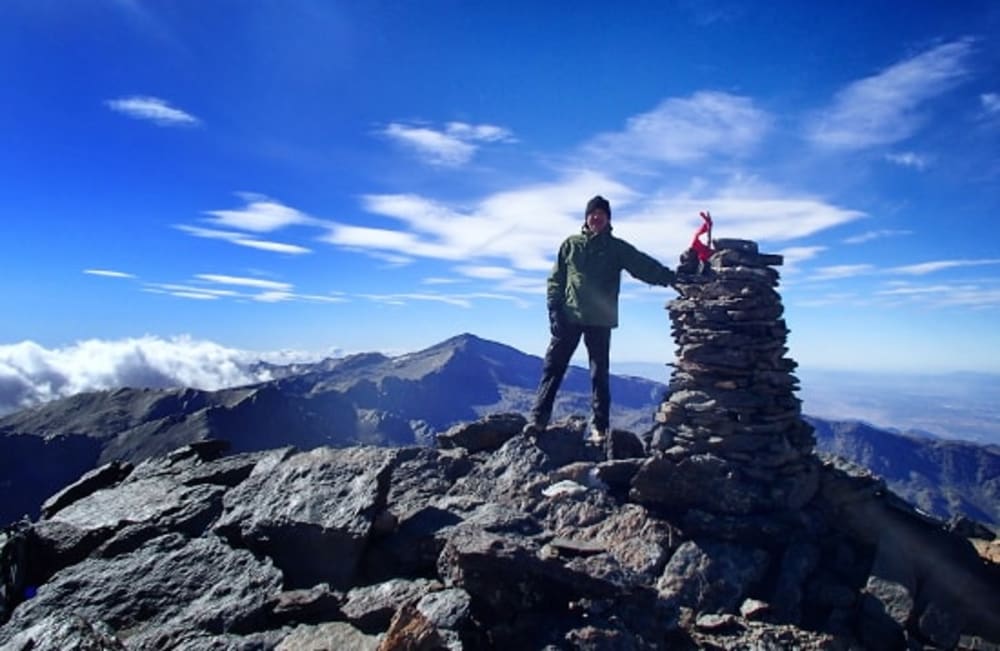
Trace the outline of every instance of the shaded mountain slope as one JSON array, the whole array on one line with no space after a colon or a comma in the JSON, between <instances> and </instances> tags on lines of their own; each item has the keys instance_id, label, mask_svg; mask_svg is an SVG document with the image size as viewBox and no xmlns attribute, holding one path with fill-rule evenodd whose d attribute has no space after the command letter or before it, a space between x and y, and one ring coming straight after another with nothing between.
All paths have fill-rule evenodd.
<instances>
[{"instance_id":1,"label":"shaded mountain slope","mask_svg":"<svg viewBox=\"0 0 1000 651\"><path fill-rule=\"evenodd\" d=\"M1000 527L1000 448L960 441L934 440L903 435L872 427L860 422L823 420L807 418L816 429L818 450L845 458L868 469L885 480L892 490L926 512L945 519L957 514Z\"/></svg>"}]
</instances>

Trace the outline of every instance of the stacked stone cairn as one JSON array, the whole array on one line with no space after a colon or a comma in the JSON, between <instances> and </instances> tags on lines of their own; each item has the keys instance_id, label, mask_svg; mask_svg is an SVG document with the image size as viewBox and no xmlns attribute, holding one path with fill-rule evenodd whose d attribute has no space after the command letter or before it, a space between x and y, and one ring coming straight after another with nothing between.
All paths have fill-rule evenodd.
<instances>
[{"instance_id":1,"label":"stacked stone cairn","mask_svg":"<svg viewBox=\"0 0 1000 651\"><path fill-rule=\"evenodd\" d=\"M678 349L667 396L658 410L651 444L667 458L677 463L682 473L706 472L720 481L701 495L689 495L680 507L730 514L761 513L799 509L816 493L820 466L812 453L815 442L812 426L801 419L801 402L793 395L799 384L792 372L798 364L786 357L788 328L782 318L783 308L777 288L782 255L761 254L755 241L720 238L709 262L700 264L682 256L675 285L681 296L667 304Z\"/></svg>"}]
</instances>

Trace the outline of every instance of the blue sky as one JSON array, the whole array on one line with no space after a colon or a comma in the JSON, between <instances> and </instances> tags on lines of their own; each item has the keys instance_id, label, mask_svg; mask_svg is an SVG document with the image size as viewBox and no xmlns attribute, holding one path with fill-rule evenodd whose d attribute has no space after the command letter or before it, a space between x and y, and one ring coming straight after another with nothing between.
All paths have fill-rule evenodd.
<instances>
[{"instance_id":1,"label":"blue sky","mask_svg":"<svg viewBox=\"0 0 1000 651\"><path fill-rule=\"evenodd\" d=\"M699 223L698 210L713 212L716 236L756 239L764 251L786 255L781 288L790 329L790 353L803 367L923 371L1000 371L1000 45L1000 5L989 1L824 3L658 2L611 10L606 3L526 3L258 1L6 0L0 7L0 245L5 318L0 321L0 347L28 357L90 340L175 339L260 351L410 351L466 331L541 355L548 340L543 285L561 239L578 230L587 198L600 193L612 201L614 233L673 267ZM668 362L675 352L664 307L674 291L625 282L620 327L612 337L617 362Z\"/></svg>"}]
</instances>

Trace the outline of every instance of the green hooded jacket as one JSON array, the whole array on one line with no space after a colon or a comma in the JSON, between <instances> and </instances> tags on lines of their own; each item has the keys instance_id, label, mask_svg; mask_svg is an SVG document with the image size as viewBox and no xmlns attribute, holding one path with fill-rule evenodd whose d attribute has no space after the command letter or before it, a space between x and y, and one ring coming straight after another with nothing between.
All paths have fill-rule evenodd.
<instances>
[{"instance_id":1,"label":"green hooded jacket","mask_svg":"<svg viewBox=\"0 0 1000 651\"><path fill-rule=\"evenodd\" d=\"M588 326L618 327L618 298L620 291L621 270L626 270L634 277L649 284L667 286L674 281L674 272L627 242L612 235L610 227L592 237L586 232L568 237L562 244L547 286L547 304L550 311L557 310L570 322Z\"/></svg>"}]
</instances>

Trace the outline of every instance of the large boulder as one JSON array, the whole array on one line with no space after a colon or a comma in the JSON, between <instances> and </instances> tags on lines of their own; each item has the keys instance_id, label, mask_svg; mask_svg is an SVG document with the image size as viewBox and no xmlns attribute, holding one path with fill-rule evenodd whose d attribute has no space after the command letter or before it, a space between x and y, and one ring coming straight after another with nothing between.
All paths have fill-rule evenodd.
<instances>
[{"instance_id":1,"label":"large boulder","mask_svg":"<svg viewBox=\"0 0 1000 651\"><path fill-rule=\"evenodd\" d=\"M752 586L763 577L768 567L769 557L763 550L746 547L730 543L688 541L678 547L671 558L657 584L660 594L667 602L699 612L710 613L735 613Z\"/></svg>"},{"instance_id":2,"label":"large boulder","mask_svg":"<svg viewBox=\"0 0 1000 651\"><path fill-rule=\"evenodd\" d=\"M75 615L89 622L105 622L130 647L141 648L162 630L179 627L217 634L263 627L266 620L266 604L269 597L281 589L281 573L267 559L259 559L246 550L234 550L214 535L190 539L175 533L152 540L133 552L109 559L89 558L59 572L38 589L37 595L20 605L9 622L0 629L0 647L4 647L19 632L42 624L46 618L68 618Z\"/></svg>"},{"instance_id":3,"label":"large boulder","mask_svg":"<svg viewBox=\"0 0 1000 651\"><path fill-rule=\"evenodd\" d=\"M308 587L323 581L335 587L346 587L351 584L373 527L375 516L384 509L391 471L397 452L382 448L361 447L342 449L321 448L297 454L282 462L266 473L254 474L225 495L223 513L213 529L233 544L267 556L283 571L286 587Z\"/></svg>"}]
</instances>

